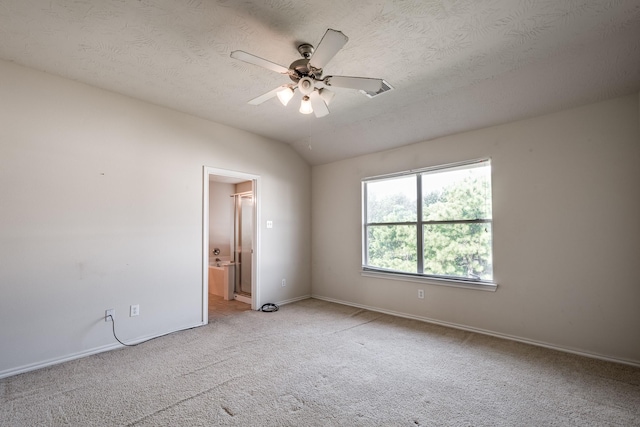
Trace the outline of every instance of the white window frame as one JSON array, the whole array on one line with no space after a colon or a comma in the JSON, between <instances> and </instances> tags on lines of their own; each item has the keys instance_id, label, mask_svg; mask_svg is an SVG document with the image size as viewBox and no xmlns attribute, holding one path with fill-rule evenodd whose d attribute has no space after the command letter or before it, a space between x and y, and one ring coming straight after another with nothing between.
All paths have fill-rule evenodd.
<instances>
[{"instance_id":1,"label":"white window frame","mask_svg":"<svg viewBox=\"0 0 640 427\"><path fill-rule=\"evenodd\" d=\"M421 177L417 177L417 193L418 197L416 222L398 223L388 223L392 225L415 225L417 231L418 273L410 273L369 266L367 264L368 251L367 232L369 226L382 225L378 223L367 223L367 194L366 183L408 176L419 176L437 171L450 170L468 167L482 163L486 163L491 167L491 159L485 158L467 161L412 170L395 173L364 178L361 183L362 205L362 258L361 275L367 277L405 281L478 290L493 291L497 290L497 283L493 281L470 279L451 276L436 276L422 273L423 255L423 243L422 232L424 223L429 225L429 221L424 221L422 217L422 200ZM493 218L483 218L483 219L459 221L450 221L451 223L458 222L483 222L493 224ZM491 241L493 246L493 228ZM493 247L491 249L493 254Z\"/></svg>"}]
</instances>

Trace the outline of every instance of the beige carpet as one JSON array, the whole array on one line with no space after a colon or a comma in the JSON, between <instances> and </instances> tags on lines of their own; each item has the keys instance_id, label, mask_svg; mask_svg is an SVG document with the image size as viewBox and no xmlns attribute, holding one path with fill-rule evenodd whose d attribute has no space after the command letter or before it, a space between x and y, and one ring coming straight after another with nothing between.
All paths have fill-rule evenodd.
<instances>
[{"instance_id":1,"label":"beige carpet","mask_svg":"<svg viewBox=\"0 0 640 427\"><path fill-rule=\"evenodd\" d=\"M216 319L208 326L177 333L131 348L124 348L32 372L0 380L0 426L210 426L221 425L256 426L575 426L640 426L640 369L586 358L311 299L281 307L277 313L246 312Z\"/></svg>"}]
</instances>

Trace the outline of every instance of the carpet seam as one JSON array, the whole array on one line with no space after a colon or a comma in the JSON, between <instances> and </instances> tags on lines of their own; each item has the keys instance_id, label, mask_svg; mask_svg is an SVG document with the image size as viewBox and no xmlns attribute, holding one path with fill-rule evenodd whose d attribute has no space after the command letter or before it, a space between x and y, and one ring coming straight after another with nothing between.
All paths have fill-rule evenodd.
<instances>
[{"instance_id":1,"label":"carpet seam","mask_svg":"<svg viewBox=\"0 0 640 427\"><path fill-rule=\"evenodd\" d=\"M202 391L186 398L182 399L143 417L130 423L125 426L127 427L132 427L158 414L162 413L183 403L201 396L206 394L217 388L218 388L228 383L244 376L245 375L240 375L242 376L232 378L217 385L208 389Z\"/></svg>"}]
</instances>

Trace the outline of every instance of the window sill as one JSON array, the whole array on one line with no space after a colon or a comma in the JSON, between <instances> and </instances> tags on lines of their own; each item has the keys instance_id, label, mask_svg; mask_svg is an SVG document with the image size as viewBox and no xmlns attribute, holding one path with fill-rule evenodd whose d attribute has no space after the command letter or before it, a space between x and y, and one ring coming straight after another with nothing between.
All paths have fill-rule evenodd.
<instances>
[{"instance_id":1,"label":"window sill","mask_svg":"<svg viewBox=\"0 0 640 427\"><path fill-rule=\"evenodd\" d=\"M412 282L421 283L432 285L453 287L483 291L495 292L498 286L496 283L486 282L472 282L461 280L433 278L434 277L414 276L387 272L383 272L367 270L361 270L361 276L374 278Z\"/></svg>"}]
</instances>

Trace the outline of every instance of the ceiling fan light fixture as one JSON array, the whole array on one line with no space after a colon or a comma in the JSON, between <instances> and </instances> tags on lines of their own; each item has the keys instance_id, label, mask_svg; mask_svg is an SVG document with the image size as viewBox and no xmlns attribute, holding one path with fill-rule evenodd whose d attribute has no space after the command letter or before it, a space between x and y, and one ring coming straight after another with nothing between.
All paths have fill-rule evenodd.
<instances>
[{"instance_id":1,"label":"ceiling fan light fixture","mask_svg":"<svg viewBox=\"0 0 640 427\"><path fill-rule=\"evenodd\" d=\"M300 79L298 83L298 87L300 91L303 95L308 95L312 92L314 91L314 81L309 77L304 77Z\"/></svg>"},{"instance_id":2,"label":"ceiling fan light fixture","mask_svg":"<svg viewBox=\"0 0 640 427\"><path fill-rule=\"evenodd\" d=\"M286 87L276 93L276 94L281 103L286 107L289 102L293 96L293 91L290 87Z\"/></svg>"},{"instance_id":3,"label":"ceiling fan light fixture","mask_svg":"<svg viewBox=\"0 0 640 427\"><path fill-rule=\"evenodd\" d=\"M309 96L305 95L302 99L300 107L299 112L303 114L311 114L313 111L311 103L309 99Z\"/></svg>"},{"instance_id":4,"label":"ceiling fan light fixture","mask_svg":"<svg viewBox=\"0 0 640 427\"><path fill-rule=\"evenodd\" d=\"M318 91L320 95L324 101L327 106L328 106L334 97L335 93L326 88L322 88L318 90Z\"/></svg>"},{"instance_id":5,"label":"ceiling fan light fixture","mask_svg":"<svg viewBox=\"0 0 640 427\"><path fill-rule=\"evenodd\" d=\"M287 106L288 102L292 99L294 95L294 91L289 87L286 87L276 93L277 96L281 103L285 106Z\"/></svg>"}]
</instances>

